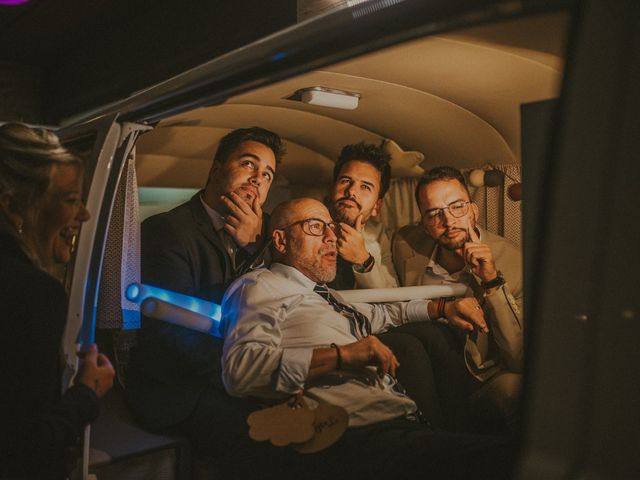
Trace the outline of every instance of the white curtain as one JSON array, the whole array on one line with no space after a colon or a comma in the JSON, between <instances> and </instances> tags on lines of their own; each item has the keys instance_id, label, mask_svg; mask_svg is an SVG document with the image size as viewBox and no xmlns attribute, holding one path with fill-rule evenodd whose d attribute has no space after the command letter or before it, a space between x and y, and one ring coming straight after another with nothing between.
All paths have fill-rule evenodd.
<instances>
[{"instance_id":1,"label":"white curtain","mask_svg":"<svg viewBox=\"0 0 640 480\"><path fill-rule=\"evenodd\" d=\"M390 232L393 232L402 226L420 221L420 214L415 200L414 193L418 180L417 178L400 178L398 179L392 179L389 189L385 196L382 209L379 218L381 223L385 225Z\"/></svg>"},{"instance_id":2,"label":"white curtain","mask_svg":"<svg viewBox=\"0 0 640 480\"><path fill-rule=\"evenodd\" d=\"M105 251L99 288L99 297L96 315L96 324L98 328L117 329L136 329L140 327L140 318L139 305L126 299L125 292L128 285L134 282L140 282L140 245L139 206L135 165L135 148L124 164L118 183L111 213L105 246Z\"/></svg>"}]
</instances>

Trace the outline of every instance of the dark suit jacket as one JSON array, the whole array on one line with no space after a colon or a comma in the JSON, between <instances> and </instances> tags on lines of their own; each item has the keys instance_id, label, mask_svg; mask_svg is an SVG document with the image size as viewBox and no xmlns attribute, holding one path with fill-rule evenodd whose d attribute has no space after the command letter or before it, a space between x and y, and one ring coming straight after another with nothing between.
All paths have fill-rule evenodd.
<instances>
[{"instance_id":1,"label":"dark suit jacket","mask_svg":"<svg viewBox=\"0 0 640 480\"><path fill-rule=\"evenodd\" d=\"M140 421L149 428L158 429L174 426L184 421L193 411L203 391L210 386L223 390L220 361L223 340L208 335L156 320L144 318L137 345L133 350L128 371L127 392L130 406ZM170 211L150 217L142 223L142 282L219 303L227 286L238 275L233 270L231 260L223 245L221 237L215 232L210 218L202 205L199 192L187 202ZM268 221L266 214L262 224L266 232Z\"/></svg>"},{"instance_id":2,"label":"dark suit jacket","mask_svg":"<svg viewBox=\"0 0 640 480\"><path fill-rule=\"evenodd\" d=\"M60 479L66 477L66 463L69 448L77 447L85 424L97 417L99 406L95 392L83 385L74 385L61 396L61 368L60 343L66 321L67 307L66 293L59 282L33 264L20 248L17 241L6 232L0 231L0 360L2 393L0 397L0 477L7 475L12 478L26 476L41 479Z\"/></svg>"}]
</instances>

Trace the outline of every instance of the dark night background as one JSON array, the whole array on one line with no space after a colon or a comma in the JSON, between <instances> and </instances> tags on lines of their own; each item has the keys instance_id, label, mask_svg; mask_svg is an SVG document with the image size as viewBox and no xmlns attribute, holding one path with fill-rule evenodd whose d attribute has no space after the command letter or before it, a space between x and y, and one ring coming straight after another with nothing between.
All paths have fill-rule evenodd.
<instances>
[{"instance_id":1,"label":"dark night background","mask_svg":"<svg viewBox=\"0 0 640 480\"><path fill-rule=\"evenodd\" d=\"M54 125L64 118L124 97L241 46L296 23L296 0L191 0L187 1L149 0L32 0L26 4L10 6L0 4L0 120L15 120Z\"/></svg>"}]
</instances>

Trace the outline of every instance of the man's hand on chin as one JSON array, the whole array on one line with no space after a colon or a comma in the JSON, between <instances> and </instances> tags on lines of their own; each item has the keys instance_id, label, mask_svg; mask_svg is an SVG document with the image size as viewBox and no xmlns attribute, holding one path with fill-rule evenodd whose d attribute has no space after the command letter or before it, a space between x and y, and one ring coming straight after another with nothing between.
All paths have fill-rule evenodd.
<instances>
[{"instance_id":1,"label":"man's hand on chin","mask_svg":"<svg viewBox=\"0 0 640 480\"><path fill-rule=\"evenodd\" d=\"M229 212L224 228L227 233L233 238L237 245L249 251L255 250L255 246L262 232L262 211L258 196L254 196L250 204L242 196L235 192L231 192L221 197Z\"/></svg>"},{"instance_id":2,"label":"man's hand on chin","mask_svg":"<svg viewBox=\"0 0 640 480\"><path fill-rule=\"evenodd\" d=\"M360 214L356 219L354 228L345 223L340 223L340 236L337 242L338 253L345 261L358 265L364 263L369 257L369 253L366 247L363 234L364 226L362 222L362 215Z\"/></svg>"},{"instance_id":3,"label":"man's hand on chin","mask_svg":"<svg viewBox=\"0 0 640 480\"><path fill-rule=\"evenodd\" d=\"M472 272L480 278L482 282L488 282L496 278L498 274L490 247L486 244L481 242L479 237L474 228L470 227L469 232L470 241L465 244L462 253L466 264L470 266Z\"/></svg>"}]
</instances>

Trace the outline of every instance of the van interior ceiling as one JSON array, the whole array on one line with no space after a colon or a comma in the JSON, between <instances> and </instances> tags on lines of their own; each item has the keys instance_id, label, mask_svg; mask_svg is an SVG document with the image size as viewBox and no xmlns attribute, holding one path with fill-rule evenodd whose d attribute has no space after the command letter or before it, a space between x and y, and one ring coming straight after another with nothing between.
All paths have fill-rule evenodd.
<instances>
[{"instance_id":1,"label":"van interior ceiling","mask_svg":"<svg viewBox=\"0 0 640 480\"><path fill-rule=\"evenodd\" d=\"M559 95L569 21L569 13L551 13L482 25L418 39L323 68L230 98L222 105L201 108L164 119L151 131L140 138L137 144L136 163L143 217L179 203L204 185L217 143L223 135L234 128L256 125L275 131L287 141L287 151L265 209L269 210L281 200L302 195L322 197L331 178L333 163L344 145L362 140L378 144L388 138L392 155L392 174L395 181L419 177L424 170L436 165L451 165L464 170L489 166L513 167L518 181L521 161L521 105L555 98ZM316 87L358 95L358 107L352 110L315 105L300 101L300 90Z\"/></svg>"}]
</instances>

